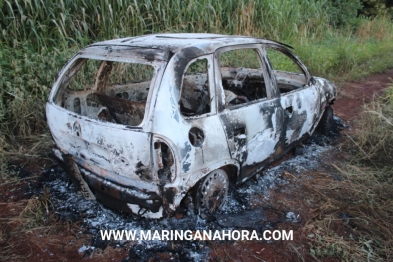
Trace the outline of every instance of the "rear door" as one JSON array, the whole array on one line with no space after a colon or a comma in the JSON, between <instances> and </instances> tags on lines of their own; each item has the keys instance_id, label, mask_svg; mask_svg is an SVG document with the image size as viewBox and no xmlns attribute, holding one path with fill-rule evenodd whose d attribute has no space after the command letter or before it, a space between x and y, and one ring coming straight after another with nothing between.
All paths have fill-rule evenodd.
<instances>
[{"instance_id":1,"label":"rear door","mask_svg":"<svg viewBox=\"0 0 393 262\"><path fill-rule=\"evenodd\" d=\"M179 163L179 173L184 176L189 176L189 174L196 173L203 175L213 169L221 166L223 162L228 159L228 154L225 135L216 110L215 97L213 81L213 74L212 55L204 55L193 58L188 58L185 56L174 57L169 63L163 78L157 98L157 102L155 107L154 126L153 132L164 141L170 142L175 151L176 158ZM197 180L201 177L186 177L185 179L192 181ZM179 79L179 88L173 88L176 79ZM184 68L179 69L175 65L184 63ZM177 62L184 58L184 62Z\"/></svg>"},{"instance_id":2,"label":"rear door","mask_svg":"<svg viewBox=\"0 0 393 262\"><path fill-rule=\"evenodd\" d=\"M283 113L277 93L266 70L267 62L263 60L264 52L259 45L248 45L223 48L218 51L216 55L216 87L222 95L218 107L221 112L220 118L226 132L229 149L232 158L237 159L242 168L239 181L245 180L263 165L270 157L274 156L277 148L282 130Z\"/></svg>"}]
</instances>

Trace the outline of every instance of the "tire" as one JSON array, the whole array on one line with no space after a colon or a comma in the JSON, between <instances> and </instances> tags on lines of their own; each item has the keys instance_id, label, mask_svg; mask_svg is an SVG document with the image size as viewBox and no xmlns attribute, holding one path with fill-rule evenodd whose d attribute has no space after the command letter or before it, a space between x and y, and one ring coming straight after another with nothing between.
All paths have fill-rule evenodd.
<instances>
[{"instance_id":1,"label":"tire","mask_svg":"<svg viewBox=\"0 0 393 262\"><path fill-rule=\"evenodd\" d=\"M210 174L203 178L199 184L195 197L195 206L197 214L203 219L212 219L217 211L222 207L226 199L228 194L229 182L228 177L225 171L221 169L218 169L211 172Z\"/></svg>"},{"instance_id":2,"label":"tire","mask_svg":"<svg viewBox=\"0 0 393 262\"><path fill-rule=\"evenodd\" d=\"M318 125L318 131L322 134L326 136L329 136L331 131L332 131L333 125L333 109L329 106L327 106L324 112Z\"/></svg>"}]
</instances>

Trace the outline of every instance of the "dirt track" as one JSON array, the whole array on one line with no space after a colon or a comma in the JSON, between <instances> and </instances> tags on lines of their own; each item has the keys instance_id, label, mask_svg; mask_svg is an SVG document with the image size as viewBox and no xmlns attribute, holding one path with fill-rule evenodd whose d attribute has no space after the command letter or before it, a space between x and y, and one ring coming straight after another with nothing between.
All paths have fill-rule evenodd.
<instances>
[{"instance_id":1,"label":"dirt track","mask_svg":"<svg viewBox=\"0 0 393 262\"><path fill-rule=\"evenodd\" d=\"M102 207L96 204L93 214L81 211L79 206L68 206L42 215L48 221L44 227L31 225L26 232L20 225L32 220L28 208L34 211L34 205L38 203L30 198L43 193L43 185L49 185L57 179L61 180L54 200L47 199L59 207L60 200L66 202L70 197L80 203L78 196L69 195L65 182L61 178L61 170L49 160L44 160L40 163L28 163L21 165L18 161L18 167L22 181L16 185L9 182L1 185L0 206L0 250L0 259L11 261L73 261L81 259L88 261L154 261L174 259L174 261L198 260L225 261L298 261L298 255L309 259L308 254L306 234L309 233L306 228L307 222L318 214L318 202L301 190L301 180L332 174L331 163L341 161L345 156L336 149L337 140L332 142L318 140L309 141L305 148L310 148L310 155L306 152L304 159L319 162L318 166L310 166L305 169L298 169L298 165L306 165L302 162L289 162L295 157L289 154L279 163L275 163L277 167L284 166L283 170L276 168L269 169L268 172L276 172L277 176L273 179L272 186L267 186L259 195L255 193L255 187L267 181L259 178L247 185L236 195L232 195L233 200L226 209L234 208L241 213L242 199L249 189L253 191L248 196L254 207L261 206L265 209L266 223L258 229L285 229L294 231L294 240L269 242L261 241L195 241L191 243L187 241L149 246L128 242L102 242L92 233L93 223L106 223L96 219L103 215L120 222L114 225L137 225L148 229L156 227L161 229L166 226L174 228L194 223L199 227L204 228L220 229L217 223L207 224L188 214L180 214L172 219L159 222L153 222L142 220L112 211L101 211ZM349 82L339 85L339 95L333 107L336 115L350 126L350 132L356 132L355 120L362 110L362 105L370 101L374 93L380 94L393 77L393 69L381 74L373 75L360 82ZM289 212L299 215L300 219L295 221L286 218ZM315 142L325 148L319 152L319 147L313 147ZM261 198L257 201L251 196L256 195ZM346 231L337 224L337 230ZM312 151L318 151L315 156ZM56 194L49 188L52 194Z\"/></svg>"},{"instance_id":2,"label":"dirt track","mask_svg":"<svg viewBox=\"0 0 393 262\"><path fill-rule=\"evenodd\" d=\"M339 116L346 123L350 124L353 119L358 116L362 109L362 105L370 102L374 95L380 95L389 83L393 83L393 70L389 70L384 73L378 74L373 75L360 82L347 82L339 86L339 92L338 97L334 106L335 114Z\"/></svg>"}]
</instances>

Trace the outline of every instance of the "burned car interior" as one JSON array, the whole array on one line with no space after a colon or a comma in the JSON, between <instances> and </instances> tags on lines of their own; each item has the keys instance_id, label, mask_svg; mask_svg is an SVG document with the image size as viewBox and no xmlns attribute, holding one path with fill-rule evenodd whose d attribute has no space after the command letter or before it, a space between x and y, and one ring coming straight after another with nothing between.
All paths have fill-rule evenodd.
<instances>
[{"instance_id":1,"label":"burned car interior","mask_svg":"<svg viewBox=\"0 0 393 262\"><path fill-rule=\"evenodd\" d=\"M307 79L303 70L297 63L291 55L292 54L285 54L278 50L271 48L265 48L269 62L274 70L275 77L277 82L277 86L281 94L287 93L292 91L303 87L307 85Z\"/></svg>"},{"instance_id":2,"label":"burned car interior","mask_svg":"<svg viewBox=\"0 0 393 262\"><path fill-rule=\"evenodd\" d=\"M156 34L144 36L110 40L89 45L81 50L65 65L54 84L46 106L47 120L55 145L53 150L56 156L68 166L67 173L76 184L76 188L108 206L149 218L159 218L172 215L188 195L193 199L196 213L203 219L210 218L223 206L231 184L240 185L255 175L261 173L267 166L293 148L319 128L324 134L328 133L333 121L333 111L331 107L337 94L337 88L329 80L314 76L290 50L287 45L269 40L249 37L208 34Z\"/></svg>"},{"instance_id":3,"label":"burned car interior","mask_svg":"<svg viewBox=\"0 0 393 262\"><path fill-rule=\"evenodd\" d=\"M191 62L188 67L184 74L183 79L181 90L180 105L180 110L182 114L187 117L206 114L210 112L210 96L208 80L208 62L206 58L201 58L203 59L198 59Z\"/></svg>"},{"instance_id":4,"label":"burned car interior","mask_svg":"<svg viewBox=\"0 0 393 262\"><path fill-rule=\"evenodd\" d=\"M66 109L78 114L92 118L124 125L137 126L141 123L145 114L145 110L146 102L154 70L152 66L142 64L126 63L107 61L103 61L88 59L80 59L75 62L74 67L69 69L69 78L63 84L62 92L57 95L57 103Z\"/></svg>"},{"instance_id":5,"label":"burned car interior","mask_svg":"<svg viewBox=\"0 0 393 262\"><path fill-rule=\"evenodd\" d=\"M230 108L236 105L245 103L265 98L267 97L266 87L263 74L263 70L261 67L261 63L256 49L236 49L227 51L221 54L220 59L220 66L222 81L222 86L225 91L226 98L226 102Z\"/></svg>"}]
</instances>

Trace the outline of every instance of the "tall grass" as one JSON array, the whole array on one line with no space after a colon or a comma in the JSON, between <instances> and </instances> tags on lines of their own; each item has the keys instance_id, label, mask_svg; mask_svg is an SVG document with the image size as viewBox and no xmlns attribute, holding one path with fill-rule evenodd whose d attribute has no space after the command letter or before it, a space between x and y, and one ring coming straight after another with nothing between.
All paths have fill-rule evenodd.
<instances>
[{"instance_id":1,"label":"tall grass","mask_svg":"<svg viewBox=\"0 0 393 262\"><path fill-rule=\"evenodd\" d=\"M387 163L392 163L393 159L393 147L392 149L393 139L393 81L386 90L385 96L376 98L369 104L364 106L364 111L361 117L362 127L362 131L357 134L353 141L357 147L357 152L356 161L360 163L371 165L378 168L386 168L391 174L390 180L393 181L393 165L387 165Z\"/></svg>"},{"instance_id":2,"label":"tall grass","mask_svg":"<svg viewBox=\"0 0 393 262\"><path fill-rule=\"evenodd\" d=\"M308 222L305 228L307 232L311 255L318 259L338 257L345 261L392 261L393 257L393 168L391 164L393 160L393 150L392 146L393 140L393 82L387 88L384 96L375 99L369 104L365 106L361 119L362 128L357 131L348 142L352 152L357 152L351 164L345 163L340 163L336 166L338 179L328 178L308 180L305 184L305 190L310 189L319 194L315 197L321 200L320 214ZM340 229L344 224L344 230Z\"/></svg>"},{"instance_id":3,"label":"tall grass","mask_svg":"<svg viewBox=\"0 0 393 262\"><path fill-rule=\"evenodd\" d=\"M33 42L36 48L56 46L56 41L61 40L73 43L85 38L92 39L101 39L168 31L195 32L206 32L263 36L280 40L293 38L300 33L306 37L324 34L329 24L329 18L325 11L327 1L322 1L250 0L246 1L234 0L230 1L192 0L183 1L157 0L130 1L122 0L113 1L103 0L89 1L79 0L75 1L63 0L56 2L45 0L5 0L1 7L0 19L1 31L1 42L15 47L27 41Z\"/></svg>"},{"instance_id":4,"label":"tall grass","mask_svg":"<svg viewBox=\"0 0 393 262\"><path fill-rule=\"evenodd\" d=\"M304 228L311 254L316 260L333 259L340 259L340 261L393 261L393 222L391 218L393 211L392 193L393 189L392 170L386 170L367 167L362 167L351 165L343 167L337 167L339 179L326 178L309 180L303 184L305 192L311 189L315 195L313 199L318 199L320 204L318 215L309 220Z\"/></svg>"}]
</instances>

